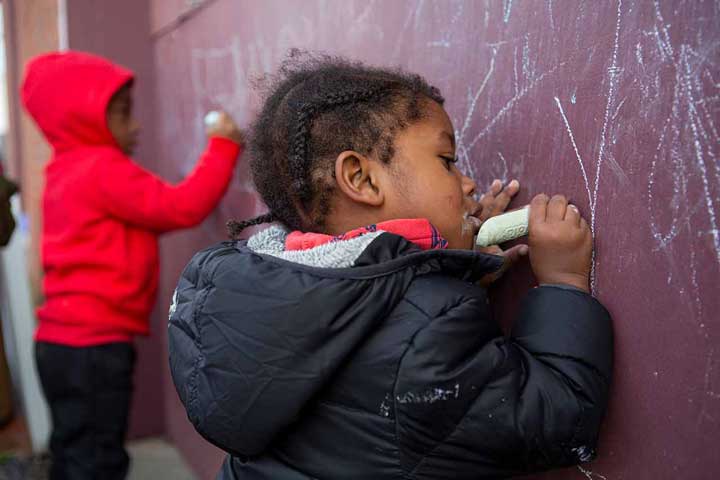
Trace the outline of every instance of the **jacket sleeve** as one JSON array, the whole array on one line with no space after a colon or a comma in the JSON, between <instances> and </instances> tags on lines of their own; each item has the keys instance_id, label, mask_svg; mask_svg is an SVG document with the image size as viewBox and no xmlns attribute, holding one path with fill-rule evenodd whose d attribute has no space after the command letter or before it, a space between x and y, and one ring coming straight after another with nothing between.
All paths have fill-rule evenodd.
<instances>
[{"instance_id":1,"label":"jacket sleeve","mask_svg":"<svg viewBox=\"0 0 720 480\"><path fill-rule=\"evenodd\" d=\"M456 478L450 472L469 471L486 472L495 478L577 464L594 458L600 426L607 406L612 366L613 337L610 315L598 301L584 292L552 286L542 286L531 291L525 300L509 338L503 337L499 327L489 321L486 300L476 298L460 302L433 320L416 335L401 362L395 393L395 406L404 467L415 478Z\"/></svg>"},{"instance_id":2,"label":"jacket sleeve","mask_svg":"<svg viewBox=\"0 0 720 480\"><path fill-rule=\"evenodd\" d=\"M189 227L199 224L216 206L226 191L242 147L224 138L215 137L210 139L208 146L201 156L193 171L179 184L171 185L119 153L108 159L96 162L97 190L98 203L103 210L121 220L158 233Z\"/></svg>"}]
</instances>

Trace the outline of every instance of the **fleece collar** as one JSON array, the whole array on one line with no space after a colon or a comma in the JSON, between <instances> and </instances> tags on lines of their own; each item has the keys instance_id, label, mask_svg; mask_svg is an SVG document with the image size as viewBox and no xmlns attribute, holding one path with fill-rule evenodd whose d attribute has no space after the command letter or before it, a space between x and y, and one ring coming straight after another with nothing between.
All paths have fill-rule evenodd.
<instances>
[{"instance_id":1,"label":"fleece collar","mask_svg":"<svg viewBox=\"0 0 720 480\"><path fill-rule=\"evenodd\" d=\"M279 225L274 225L252 236L246 245L253 251L307 266L323 268L347 268L356 266L356 262L374 240L384 233L389 233L401 237L422 250L438 250L447 248L447 242L430 222L424 219L412 219L408 220L393 220L352 230L342 235L332 236L318 233L290 232Z\"/></svg>"}]
</instances>

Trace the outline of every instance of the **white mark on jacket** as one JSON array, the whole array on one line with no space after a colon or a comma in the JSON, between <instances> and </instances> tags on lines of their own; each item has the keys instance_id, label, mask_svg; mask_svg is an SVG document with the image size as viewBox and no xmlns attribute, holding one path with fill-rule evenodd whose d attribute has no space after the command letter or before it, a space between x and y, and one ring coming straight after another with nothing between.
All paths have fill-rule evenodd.
<instances>
[{"instance_id":1,"label":"white mark on jacket","mask_svg":"<svg viewBox=\"0 0 720 480\"><path fill-rule=\"evenodd\" d=\"M390 415L390 411L392 399L391 395L388 392L380 406L380 415L383 417L389 417Z\"/></svg>"},{"instance_id":2,"label":"white mark on jacket","mask_svg":"<svg viewBox=\"0 0 720 480\"><path fill-rule=\"evenodd\" d=\"M169 309L169 319L171 319L175 312L177 308L178 300L178 295L177 288L174 292L171 305Z\"/></svg>"},{"instance_id":3,"label":"white mark on jacket","mask_svg":"<svg viewBox=\"0 0 720 480\"><path fill-rule=\"evenodd\" d=\"M426 390L422 392L407 392L396 396L396 401L401 404L432 404L438 401L445 401L459 398L460 388L459 383L456 383L453 388L447 389L439 388L439 387Z\"/></svg>"}]
</instances>

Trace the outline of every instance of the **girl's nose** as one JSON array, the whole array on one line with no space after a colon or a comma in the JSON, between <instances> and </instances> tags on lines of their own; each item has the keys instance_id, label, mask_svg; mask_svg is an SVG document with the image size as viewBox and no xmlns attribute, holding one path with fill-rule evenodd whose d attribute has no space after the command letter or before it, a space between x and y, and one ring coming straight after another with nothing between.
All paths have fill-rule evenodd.
<instances>
[{"instance_id":1,"label":"girl's nose","mask_svg":"<svg viewBox=\"0 0 720 480\"><path fill-rule=\"evenodd\" d=\"M474 196L476 193L477 185L475 181L469 177L463 174L462 179L462 185L463 193L467 196Z\"/></svg>"}]
</instances>

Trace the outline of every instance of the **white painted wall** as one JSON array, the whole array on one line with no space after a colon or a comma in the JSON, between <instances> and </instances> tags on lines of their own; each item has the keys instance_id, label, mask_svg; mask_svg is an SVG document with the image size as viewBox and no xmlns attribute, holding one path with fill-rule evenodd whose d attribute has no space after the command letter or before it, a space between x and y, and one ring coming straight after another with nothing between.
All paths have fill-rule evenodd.
<instances>
[{"instance_id":1,"label":"white painted wall","mask_svg":"<svg viewBox=\"0 0 720 480\"><path fill-rule=\"evenodd\" d=\"M40 451L47 448L50 429L50 421L49 412L38 380L34 355L33 335L36 324L36 320L32 305L27 267L27 252L29 244L29 232L24 226L27 222L18 221L19 227L13 236L9 245L0 251L0 306L2 310L3 334L13 383L21 403L20 408L24 414L31 438L33 450ZM15 195L12 199L13 211L17 219L21 219L21 213L19 196Z\"/></svg>"}]
</instances>

